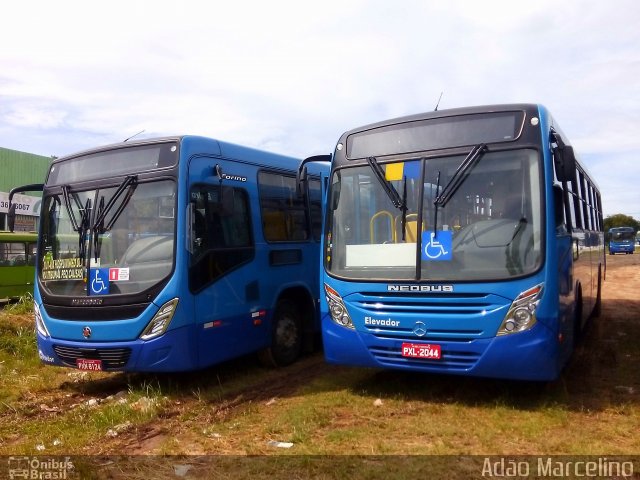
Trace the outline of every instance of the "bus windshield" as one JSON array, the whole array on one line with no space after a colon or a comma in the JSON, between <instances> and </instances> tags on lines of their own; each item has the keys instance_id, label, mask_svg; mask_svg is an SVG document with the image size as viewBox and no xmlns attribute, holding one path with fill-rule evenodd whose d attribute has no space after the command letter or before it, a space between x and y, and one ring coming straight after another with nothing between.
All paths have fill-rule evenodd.
<instances>
[{"instance_id":1,"label":"bus windshield","mask_svg":"<svg viewBox=\"0 0 640 480\"><path fill-rule=\"evenodd\" d=\"M611 241L620 242L625 241L629 241L633 242L635 240L635 236L633 228L627 228L621 227L623 228L612 228L610 231L611 237Z\"/></svg>"},{"instance_id":2,"label":"bus windshield","mask_svg":"<svg viewBox=\"0 0 640 480\"><path fill-rule=\"evenodd\" d=\"M49 294L80 296L94 294L110 295L139 293L159 283L169 275L173 268L173 248L175 232L175 182L171 180L159 180L144 183L129 185L125 194L118 197L117 192L122 185L81 191L71 191L65 187L62 193L50 195L45 198L41 215L42 251L40 268L38 273L41 284ZM87 264L91 270L108 269L109 286L99 290L87 291ZM109 209L105 207L111 199L115 199L115 206Z\"/></svg>"},{"instance_id":3,"label":"bus windshield","mask_svg":"<svg viewBox=\"0 0 640 480\"><path fill-rule=\"evenodd\" d=\"M341 278L365 280L486 281L504 280L529 274L537 270L542 264L543 213L541 160L538 152L532 148L494 152L486 151L478 161L464 171L464 180L451 190L446 202L435 202L465 159L465 155L423 159L411 158L379 165L384 171L384 177L402 197L405 210L399 209L393 204L370 165L342 168L334 173L328 208L326 266L329 273Z\"/></svg>"}]
</instances>

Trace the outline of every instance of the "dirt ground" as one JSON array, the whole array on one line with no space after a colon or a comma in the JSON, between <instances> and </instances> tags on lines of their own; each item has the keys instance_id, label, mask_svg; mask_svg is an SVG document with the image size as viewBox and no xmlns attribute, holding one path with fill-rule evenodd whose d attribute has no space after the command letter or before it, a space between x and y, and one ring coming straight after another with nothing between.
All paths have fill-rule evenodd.
<instances>
[{"instance_id":1,"label":"dirt ground","mask_svg":"<svg viewBox=\"0 0 640 480\"><path fill-rule=\"evenodd\" d=\"M184 374L177 379L162 379L165 385L178 383L163 406L161 414L145 424L123 430L113 437L96 439L76 454L120 455L125 454L144 455L170 452L164 450L166 442L179 437L182 450L194 455L204 455L210 453L199 441L190 442L191 432L199 425L205 425L229 419L256 405L266 405L271 399L288 397L316 379L331 376L343 371L343 367L325 365L321 352L307 357L287 368L270 370L255 366L255 359L251 357L227 363L206 371ZM580 397L575 401L587 406L589 401L598 401L593 385L605 385L611 391L613 384L607 378L611 372L609 366L626 360L617 358L616 343L625 333L619 322L640 321L640 254L607 256L607 267L602 296L602 316L589 327L595 332L589 333L586 344L578 349L567 369L576 372L589 363L589 381L585 382L585 375L567 375L566 386L569 392ZM77 382L73 376L83 374L69 369L69 381L39 397L22 399L33 406L31 421L36 417L46 417L93 399L107 402L109 397L130 390L130 385L148 382L148 377L122 374L103 374L89 382ZM224 379L245 376L246 385L228 390L221 383L220 393L215 402L209 402L210 408L205 414L189 415L192 410L196 411L201 399L196 392L203 387L213 389ZM603 354L595 363L587 358L587 352L593 351L594 344ZM640 391L640 375L625 387ZM586 396L581 394L590 383L592 400L585 400ZM53 406L54 410L41 409L43 404ZM203 383L203 375L210 378L209 383Z\"/></svg>"}]
</instances>

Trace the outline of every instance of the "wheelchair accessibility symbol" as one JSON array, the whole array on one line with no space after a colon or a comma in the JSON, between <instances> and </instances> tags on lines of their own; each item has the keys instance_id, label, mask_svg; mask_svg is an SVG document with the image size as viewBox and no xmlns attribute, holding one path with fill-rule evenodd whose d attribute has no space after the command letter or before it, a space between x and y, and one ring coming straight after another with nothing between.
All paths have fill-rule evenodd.
<instances>
[{"instance_id":1,"label":"wheelchair accessibility symbol","mask_svg":"<svg viewBox=\"0 0 640 480\"><path fill-rule=\"evenodd\" d=\"M109 281L109 268L96 268L90 270L89 286L90 288L90 295L105 295L109 293L110 282Z\"/></svg>"},{"instance_id":2,"label":"wheelchair accessibility symbol","mask_svg":"<svg viewBox=\"0 0 640 480\"><path fill-rule=\"evenodd\" d=\"M439 231L435 232L431 231L427 231L422 233L422 261L448 261L452 259L452 231Z\"/></svg>"}]
</instances>

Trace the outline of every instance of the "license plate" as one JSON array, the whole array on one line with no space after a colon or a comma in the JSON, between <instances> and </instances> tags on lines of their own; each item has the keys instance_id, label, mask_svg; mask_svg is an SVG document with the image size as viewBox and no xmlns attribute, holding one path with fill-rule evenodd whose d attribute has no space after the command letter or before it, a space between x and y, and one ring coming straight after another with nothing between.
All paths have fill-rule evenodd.
<instances>
[{"instance_id":1,"label":"license plate","mask_svg":"<svg viewBox=\"0 0 640 480\"><path fill-rule=\"evenodd\" d=\"M81 370L98 371L102 371L102 361L97 359L76 359L76 364L77 368Z\"/></svg>"},{"instance_id":2,"label":"license plate","mask_svg":"<svg viewBox=\"0 0 640 480\"><path fill-rule=\"evenodd\" d=\"M402 343L402 357L428 359L437 360L441 359L441 346L433 344L424 344Z\"/></svg>"}]
</instances>

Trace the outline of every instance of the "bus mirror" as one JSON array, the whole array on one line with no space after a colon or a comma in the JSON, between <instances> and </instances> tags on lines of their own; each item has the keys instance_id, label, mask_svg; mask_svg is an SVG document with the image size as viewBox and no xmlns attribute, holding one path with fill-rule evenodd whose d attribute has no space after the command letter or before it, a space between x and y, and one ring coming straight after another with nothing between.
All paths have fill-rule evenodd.
<instances>
[{"instance_id":1,"label":"bus mirror","mask_svg":"<svg viewBox=\"0 0 640 480\"><path fill-rule=\"evenodd\" d=\"M572 146L566 145L562 148L556 149L555 162L556 177L557 177L559 181L566 182L571 181L575 179L576 165L576 160L574 151Z\"/></svg>"},{"instance_id":2,"label":"bus mirror","mask_svg":"<svg viewBox=\"0 0 640 480\"><path fill-rule=\"evenodd\" d=\"M306 166L302 166L297 172L296 185L296 192L298 196L303 196L307 188L307 170Z\"/></svg>"},{"instance_id":3,"label":"bus mirror","mask_svg":"<svg viewBox=\"0 0 640 480\"><path fill-rule=\"evenodd\" d=\"M296 191L297 195L304 195L305 193L307 178L307 171L306 164L313 162L331 162L331 155L316 155L306 158L300 162L296 175Z\"/></svg>"},{"instance_id":4,"label":"bus mirror","mask_svg":"<svg viewBox=\"0 0 640 480\"><path fill-rule=\"evenodd\" d=\"M17 193L29 191L43 191L44 187L44 184L30 184L17 187L10 190L8 198L9 207L8 216L8 223L9 229L12 233L15 227L16 207L15 203L12 201L15 194Z\"/></svg>"},{"instance_id":5,"label":"bus mirror","mask_svg":"<svg viewBox=\"0 0 640 480\"><path fill-rule=\"evenodd\" d=\"M330 197L329 205L331 210L335 210L337 209L340 196L341 187L341 183L335 183L332 187Z\"/></svg>"},{"instance_id":6,"label":"bus mirror","mask_svg":"<svg viewBox=\"0 0 640 480\"><path fill-rule=\"evenodd\" d=\"M7 218L8 216L8 227L11 233L12 232L13 232L15 227L16 209L16 205L15 203L11 203L9 207L8 213Z\"/></svg>"},{"instance_id":7,"label":"bus mirror","mask_svg":"<svg viewBox=\"0 0 640 480\"><path fill-rule=\"evenodd\" d=\"M553 190L554 207L554 211L555 223L556 229L560 228L565 225L564 208L564 197L562 188L558 185L554 185Z\"/></svg>"}]
</instances>

